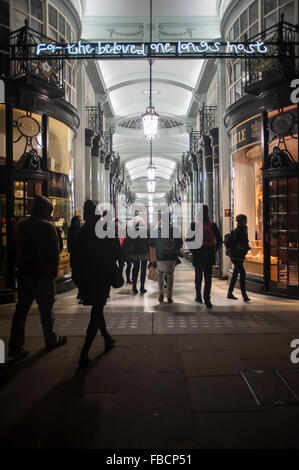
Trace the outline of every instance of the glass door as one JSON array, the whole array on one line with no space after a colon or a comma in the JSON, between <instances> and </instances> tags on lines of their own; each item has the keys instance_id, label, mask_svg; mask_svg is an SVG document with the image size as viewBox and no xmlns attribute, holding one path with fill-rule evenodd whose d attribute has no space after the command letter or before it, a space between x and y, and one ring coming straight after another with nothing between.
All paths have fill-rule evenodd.
<instances>
[{"instance_id":1,"label":"glass door","mask_svg":"<svg viewBox=\"0 0 299 470\"><path fill-rule=\"evenodd\" d=\"M265 272L269 274L266 284L270 291L281 292L292 295L299 295L298 260L299 247L298 236L298 177L286 177L267 180L267 229L266 238L268 247L267 251L268 255L265 259L266 266Z\"/></svg>"}]
</instances>

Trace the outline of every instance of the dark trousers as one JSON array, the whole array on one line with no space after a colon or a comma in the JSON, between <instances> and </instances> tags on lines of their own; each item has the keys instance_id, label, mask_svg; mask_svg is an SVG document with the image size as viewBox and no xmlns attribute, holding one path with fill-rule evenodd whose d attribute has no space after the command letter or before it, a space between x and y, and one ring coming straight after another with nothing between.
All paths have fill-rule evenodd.
<instances>
[{"instance_id":1,"label":"dark trousers","mask_svg":"<svg viewBox=\"0 0 299 470\"><path fill-rule=\"evenodd\" d=\"M107 338L108 334L106 327L106 324L103 311L105 305L92 306L90 317L90 321L87 329L85 341L82 351L83 354L87 354L97 334L99 329L104 338Z\"/></svg>"},{"instance_id":2,"label":"dark trousers","mask_svg":"<svg viewBox=\"0 0 299 470\"><path fill-rule=\"evenodd\" d=\"M128 260L130 261L126 261L126 266L127 264L126 271L126 276L127 282L130 282L131 278L131 272L132 264L132 260Z\"/></svg>"},{"instance_id":3,"label":"dark trousers","mask_svg":"<svg viewBox=\"0 0 299 470\"><path fill-rule=\"evenodd\" d=\"M141 289L144 287L146 275L147 261L148 260L133 260L133 268L132 275L133 285L136 285L139 272L140 269L140 285Z\"/></svg>"},{"instance_id":4,"label":"dark trousers","mask_svg":"<svg viewBox=\"0 0 299 470\"><path fill-rule=\"evenodd\" d=\"M46 346L49 346L56 342L58 338L54 330L54 313L52 309L55 301L55 292L54 281L53 279L24 276L18 278L18 300L12 323L9 345L10 354L15 354L19 353L25 342L25 327L27 315L34 300L36 300L38 306L44 335Z\"/></svg>"},{"instance_id":5,"label":"dark trousers","mask_svg":"<svg viewBox=\"0 0 299 470\"><path fill-rule=\"evenodd\" d=\"M232 276L229 287L229 293L232 293L234 289L238 276L239 273L240 275L240 286L243 298L244 297L246 297L246 272L243 265L244 261L232 260L233 264L234 264L234 268Z\"/></svg>"},{"instance_id":6,"label":"dark trousers","mask_svg":"<svg viewBox=\"0 0 299 470\"><path fill-rule=\"evenodd\" d=\"M212 280L212 265L196 265L195 268L195 281L196 297L201 298L201 292L202 280L204 274L205 285L204 288L204 301L206 302L210 301L210 296Z\"/></svg>"}]
</instances>

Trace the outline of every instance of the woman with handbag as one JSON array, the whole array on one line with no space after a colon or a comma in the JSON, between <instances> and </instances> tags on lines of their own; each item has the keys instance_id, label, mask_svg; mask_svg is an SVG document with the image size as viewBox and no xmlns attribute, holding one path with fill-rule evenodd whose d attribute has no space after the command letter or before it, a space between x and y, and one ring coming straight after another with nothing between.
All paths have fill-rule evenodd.
<instances>
[{"instance_id":1,"label":"woman with handbag","mask_svg":"<svg viewBox=\"0 0 299 470\"><path fill-rule=\"evenodd\" d=\"M79 285L81 297L84 305L91 305L90 321L87 329L85 341L80 355L79 364L84 365L89 362L88 355L89 350L98 331L100 331L104 339L106 352L114 346L115 341L108 332L106 326L103 309L109 296L110 289L112 285L119 285L121 276L115 261L121 258L119 239L115 238L98 238L95 231L96 224L100 220L99 216L95 215L95 207L92 201L86 201L84 205L84 216L85 224L81 227L74 244L73 251L74 262L79 273Z\"/></svg>"}]
</instances>

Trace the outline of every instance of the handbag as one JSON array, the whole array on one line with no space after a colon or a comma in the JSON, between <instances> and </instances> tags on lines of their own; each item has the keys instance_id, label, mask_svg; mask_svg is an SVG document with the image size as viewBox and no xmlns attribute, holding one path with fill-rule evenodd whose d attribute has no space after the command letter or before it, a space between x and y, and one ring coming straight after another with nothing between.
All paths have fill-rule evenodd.
<instances>
[{"instance_id":1,"label":"handbag","mask_svg":"<svg viewBox=\"0 0 299 470\"><path fill-rule=\"evenodd\" d=\"M159 280L158 279L158 273L157 268L156 268L152 266L150 266L148 272L148 277L147 275L148 280L155 281Z\"/></svg>"},{"instance_id":2,"label":"handbag","mask_svg":"<svg viewBox=\"0 0 299 470\"><path fill-rule=\"evenodd\" d=\"M115 262L112 267L111 285L112 285L113 288L120 288L124 285L124 281L122 273L122 270Z\"/></svg>"}]
</instances>

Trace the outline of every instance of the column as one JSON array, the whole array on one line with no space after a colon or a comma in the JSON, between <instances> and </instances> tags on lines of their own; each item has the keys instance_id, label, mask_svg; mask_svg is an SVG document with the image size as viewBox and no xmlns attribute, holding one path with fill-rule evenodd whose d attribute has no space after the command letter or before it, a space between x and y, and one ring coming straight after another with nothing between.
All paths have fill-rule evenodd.
<instances>
[{"instance_id":1,"label":"column","mask_svg":"<svg viewBox=\"0 0 299 470\"><path fill-rule=\"evenodd\" d=\"M101 166L99 152L100 152L99 147L99 136L95 136L93 140L93 144L91 152L91 167L92 179L91 177L92 185L92 189L91 194L92 200L96 203L100 202L101 198L100 196L101 180Z\"/></svg>"},{"instance_id":2,"label":"column","mask_svg":"<svg viewBox=\"0 0 299 470\"><path fill-rule=\"evenodd\" d=\"M75 210L79 210L82 214L85 197L85 74L85 67L82 60L78 60L77 65L77 108L81 119L80 126L77 133L75 147L76 145L74 164L74 188Z\"/></svg>"},{"instance_id":3,"label":"column","mask_svg":"<svg viewBox=\"0 0 299 470\"><path fill-rule=\"evenodd\" d=\"M231 231L231 216L225 216L225 209L231 210L231 182L230 159L230 150L229 141L223 118L226 110L226 68L224 59L220 59L218 63L219 83L219 105L218 109L219 135L219 171L220 203L220 229L223 236ZM227 275L230 268L230 259L225 254L225 250L222 248L222 274Z\"/></svg>"},{"instance_id":4,"label":"column","mask_svg":"<svg viewBox=\"0 0 299 470\"><path fill-rule=\"evenodd\" d=\"M89 129L85 129L85 200L88 200L92 198L92 174L91 153L91 147L92 143L93 131Z\"/></svg>"}]
</instances>

